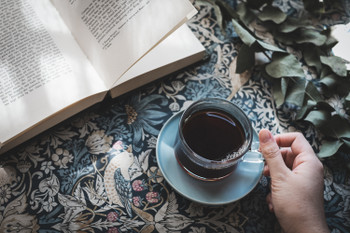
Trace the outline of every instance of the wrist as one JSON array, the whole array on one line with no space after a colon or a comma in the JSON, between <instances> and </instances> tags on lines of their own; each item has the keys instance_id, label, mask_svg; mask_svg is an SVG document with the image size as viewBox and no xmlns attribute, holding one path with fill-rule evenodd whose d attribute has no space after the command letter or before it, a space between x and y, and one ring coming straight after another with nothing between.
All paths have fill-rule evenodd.
<instances>
[{"instance_id":1,"label":"wrist","mask_svg":"<svg viewBox=\"0 0 350 233\"><path fill-rule=\"evenodd\" d=\"M283 230L284 233L308 233L312 232L323 233L330 233L330 231L326 222L325 218L323 219L312 220L296 221L297 222L291 221L290 224L287 226L281 226Z\"/></svg>"}]
</instances>

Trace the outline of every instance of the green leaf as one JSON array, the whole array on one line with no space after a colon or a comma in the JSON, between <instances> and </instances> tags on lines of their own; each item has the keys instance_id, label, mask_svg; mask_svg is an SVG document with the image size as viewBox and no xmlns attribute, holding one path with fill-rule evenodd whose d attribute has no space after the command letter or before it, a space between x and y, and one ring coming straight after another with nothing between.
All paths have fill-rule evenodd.
<instances>
[{"instance_id":1,"label":"green leaf","mask_svg":"<svg viewBox=\"0 0 350 233\"><path fill-rule=\"evenodd\" d=\"M305 46L303 50L303 57L307 65L312 67L312 66L316 68L318 74L320 73L322 68L322 64L320 60L320 54L319 49L315 46Z\"/></svg>"},{"instance_id":2,"label":"green leaf","mask_svg":"<svg viewBox=\"0 0 350 233\"><path fill-rule=\"evenodd\" d=\"M238 3L237 9L236 11L238 15L240 20L247 26L254 20L255 20L256 17L252 11L248 8L247 8L245 4L241 3L239 5Z\"/></svg>"},{"instance_id":3,"label":"green leaf","mask_svg":"<svg viewBox=\"0 0 350 233\"><path fill-rule=\"evenodd\" d=\"M283 95L285 101L285 97L287 93L288 85L288 78L282 77L281 80L281 91Z\"/></svg>"},{"instance_id":4,"label":"green leaf","mask_svg":"<svg viewBox=\"0 0 350 233\"><path fill-rule=\"evenodd\" d=\"M287 16L287 15L278 8L271 5L266 5L260 14L258 14L258 18L262 21L272 21L277 24L280 24L286 20Z\"/></svg>"},{"instance_id":5,"label":"green leaf","mask_svg":"<svg viewBox=\"0 0 350 233\"><path fill-rule=\"evenodd\" d=\"M297 34L293 32L291 33L282 33L278 31L276 31L273 35L275 40L280 42L286 45L293 45L295 40L296 40L297 36Z\"/></svg>"},{"instance_id":6,"label":"green leaf","mask_svg":"<svg viewBox=\"0 0 350 233\"><path fill-rule=\"evenodd\" d=\"M265 50L269 50L270 51L286 53L286 51L275 46L267 43L263 41L257 39L252 45L251 47L253 47L256 52L261 52Z\"/></svg>"},{"instance_id":7,"label":"green leaf","mask_svg":"<svg viewBox=\"0 0 350 233\"><path fill-rule=\"evenodd\" d=\"M289 77L291 78L286 78L284 79L288 80L288 85L287 92L285 96L285 102L291 103L297 106L302 106L304 98L305 92L306 79L299 77Z\"/></svg>"},{"instance_id":8,"label":"green leaf","mask_svg":"<svg viewBox=\"0 0 350 233\"><path fill-rule=\"evenodd\" d=\"M331 141L323 141L318 154L318 157L323 158L329 157L335 154L343 144L343 142L339 140L335 140Z\"/></svg>"},{"instance_id":9,"label":"green leaf","mask_svg":"<svg viewBox=\"0 0 350 233\"><path fill-rule=\"evenodd\" d=\"M335 110L330 104L324 101L321 101L317 103L317 109L321 110L319 109L321 109L331 113L332 112L336 111Z\"/></svg>"},{"instance_id":10,"label":"green leaf","mask_svg":"<svg viewBox=\"0 0 350 233\"><path fill-rule=\"evenodd\" d=\"M331 96L332 95L335 93L340 96L347 96L350 90L350 79L345 77L341 77L337 75L334 73L331 74L321 79L320 82L323 86L324 89L323 90L325 95L327 94Z\"/></svg>"},{"instance_id":11,"label":"green leaf","mask_svg":"<svg viewBox=\"0 0 350 233\"><path fill-rule=\"evenodd\" d=\"M321 79L320 82L321 83L327 87L327 88L331 89L335 89L337 85L340 80L340 77L333 73L334 74L331 74Z\"/></svg>"},{"instance_id":12,"label":"green leaf","mask_svg":"<svg viewBox=\"0 0 350 233\"><path fill-rule=\"evenodd\" d=\"M266 71L270 76L275 78L288 77L304 77L304 72L299 61L297 60L295 56L291 54L286 54L278 53L274 52L272 57L272 61L270 64L266 65Z\"/></svg>"},{"instance_id":13,"label":"green leaf","mask_svg":"<svg viewBox=\"0 0 350 233\"><path fill-rule=\"evenodd\" d=\"M310 99L316 102L317 103L324 100L322 96L317 89L313 83L309 81L306 86L305 91L305 92L309 99Z\"/></svg>"},{"instance_id":14,"label":"green leaf","mask_svg":"<svg viewBox=\"0 0 350 233\"><path fill-rule=\"evenodd\" d=\"M274 99L276 103L277 108L278 107L283 104L285 99L284 98L285 94L282 92L281 85L281 81L284 79L273 79L273 84L272 89L273 87L273 93Z\"/></svg>"},{"instance_id":15,"label":"green leaf","mask_svg":"<svg viewBox=\"0 0 350 233\"><path fill-rule=\"evenodd\" d=\"M250 46L256 41L255 37L250 34L250 32L243 27L234 19L232 19L232 23L235 30L237 34L246 45Z\"/></svg>"},{"instance_id":16,"label":"green leaf","mask_svg":"<svg viewBox=\"0 0 350 233\"><path fill-rule=\"evenodd\" d=\"M298 29L299 33L298 38L296 38L295 43L300 44L307 43L311 43L317 46L321 46L322 45L327 41L327 37L319 32L315 30L311 29L304 28L299 30Z\"/></svg>"},{"instance_id":17,"label":"green leaf","mask_svg":"<svg viewBox=\"0 0 350 233\"><path fill-rule=\"evenodd\" d=\"M321 132L326 135L337 139L346 138L350 139L350 126L349 121L336 114L337 115L333 115L330 120L328 120L327 124L320 127Z\"/></svg>"},{"instance_id":18,"label":"green leaf","mask_svg":"<svg viewBox=\"0 0 350 233\"><path fill-rule=\"evenodd\" d=\"M323 44L323 49L328 52L332 48L338 43L338 39L337 41L335 38L330 35L328 35L327 39L324 45Z\"/></svg>"},{"instance_id":19,"label":"green leaf","mask_svg":"<svg viewBox=\"0 0 350 233\"><path fill-rule=\"evenodd\" d=\"M300 120L304 118L306 114L307 113L317 105L317 102L314 101L306 98L304 98L304 103L303 105L299 110L296 117L296 120Z\"/></svg>"},{"instance_id":20,"label":"green leaf","mask_svg":"<svg viewBox=\"0 0 350 233\"><path fill-rule=\"evenodd\" d=\"M288 17L282 24L278 25L278 27L277 31L284 33L289 33L294 31L300 28L303 28L314 29L314 28L310 23L309 21L305 19L295 18Z\"/></svg>"},{"instance_id":21,"label":"green leaf","mask_svg":"<svg viewBox=\"0 0 350 233\"><path fill-rule=\"evenodd\" d=\"M319 32L315 30L306 28L300 28L290 33L283 33L276 31L274 35L275 39L287 45L292 45L297 44L301 45L302 44L313 44L317 46L321 46L322 45L327 41L327 37Z\"/></svg>"},{"instance_id":22,"label":"green leaf","mask_svg":"<svg viewBox=\"0 0 350 233\"><path fill-rule=\"evenodd\" d=\"M327 57L325 56L321 56L320 58L322 63L326 65L331 68L333 72L340 76L345 77L347 76L347 71L345 63L342 58L335 56L331 56Z\"/></svg>"},{"instance_id":23,"label":"green leaf","mask_svg":"<svg viewBox=\"0 0 350 233\"><path fill-rule=\"evenodd\" d=\"M321 71L320 77L321 79L328 76L332 74L334 74L334 73L330 67L328 66L323 65Z\"/></svg>"},{"instance_id":24,"label":"green leaf","mask_svg":"<svg viewBox=\"0 0 350 233\"><path fill-rule=\"evenodd\" d=\"M320 128L324 125L328 123L331 117L330 112L323 110L311 110L307 115L305 119L305 121L307 121L314 125L316 128Z\"/></svg>"},{"instance_id":25,"label":"green leaf","mask_svg":"<svg viewBox=\"0 0 350 233\"><path fill-rule=\"evenodd\" d=\"M303 105L298 112L297 117L296 119L299 120L307 116L311 110L318 111L328 112L329 113L335 111L333 107L331 106L326 102L322 100L318 102L309 98L309 97L308 93L304 99L304 103ZM313 114L315 114L314 112Z\"/></svg>"},{"instance_id":26,"label":"green leaf","mask_svg":"<svg viewBox=\"0 0 350 233\"><path fill-rule=\"evenodd\" d=\"M299 120L305 117L306 114L313 109L317 107L319 107L319 109L328 110L329 110L329 104L325 102L321 94L319 93L317 89L313 83L309 81L306 86L305 91L304 103L303 104L299 110L296 119Z\"/></svg>"},{"instance_id":27,"label":"green leaf","mask_svg":"<svg viewBox=\"0 0 350 233\"><path fill-rule=\"evenodd\" d=\"M242 44L237 57L237 64L236 73L238 73L240 74L250 69L254 66L255 62L255 53L253 49L245 44Z\"/></svg>"},{"instance_id":28,"label":"green leaf","mask_svg":"<svg viewBox=\"0 0 350 233\"><path fill-rule=\"evenodd\" d=\"M344 142L344 143L350 150L350 139L344 138L342 138L341 141Z\"/></svg>"},{"instance_id":29,"label":"green leaf","mask_svg":"<svg viewBox=\"0 0 350 233\"><path fill-rule=\"evenodd\" d=\"M326 95L331 96L335 93L340 96L345 96L349 93L350 89L350 80L346 78L342 77L339 76L334 73L331 74L321 79L320 82L322 84L323 90L323 94Z\"/></svg>"}]
</instances>

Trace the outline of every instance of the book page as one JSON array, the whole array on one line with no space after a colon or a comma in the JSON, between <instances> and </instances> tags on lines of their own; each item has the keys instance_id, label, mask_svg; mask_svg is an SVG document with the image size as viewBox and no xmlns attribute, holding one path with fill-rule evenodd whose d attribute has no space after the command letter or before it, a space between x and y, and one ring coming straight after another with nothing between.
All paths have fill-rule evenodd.
<instances>
[{"instance_id":1,"label":"book page","mask_svg":"<svg viewBox=\"0 0 350 233\"><path fill-rule=\"evenodd\" d=\"M112 87L113 83L145 54L162 40L196 13L196 10L188 0L121 0L117 1L101 0L52 0L58 10L83 50L86 54L99 74L104 80L107 86Z\"/></svg>"},{"instance_id":2,"label":"book page","mask_svg":"<svg viewBox=\"0 0 350 233\"><path fill-rule=\"evenodd\" d=\"M111 97L114 98L140 86L150 82L187 66L202 59L205 55L205 48L186 24L184 24L143 57L125 73L121 77L114 85L114 86L110 91Z\"/></svg>"},{"instance_id":3,"label":"book page","mask_svg":"<svg viewBox=\"0 0 350 233\"><path fill-rule=\"evenodd\" d=\"M9 0L2 0L0 8L0 16L1 20L0 29L0 55L1 59L0 70L0 142L4 142L37 124L46 118L91 95L105 91L106 88L89 62L76 43L55 9L49 1Z\"/></svg>"},{"instance_id":4,"label":"book page","mask_svg":"<svg viewBox=\"0 0 350 233\"><path fill-rule=\"evenodd\" d=\"M134 77L140 76L144 73L149 72L153 70L166 65L170 62L173 63L182 59L198 53L204 52L204 48L203 46L191 31L186 24L183 25L163 41L157 46L148 53L138 62L133 66L125 73L122 76L116 83L115 86L127 81Z\"/></svg>"}]
</instances>

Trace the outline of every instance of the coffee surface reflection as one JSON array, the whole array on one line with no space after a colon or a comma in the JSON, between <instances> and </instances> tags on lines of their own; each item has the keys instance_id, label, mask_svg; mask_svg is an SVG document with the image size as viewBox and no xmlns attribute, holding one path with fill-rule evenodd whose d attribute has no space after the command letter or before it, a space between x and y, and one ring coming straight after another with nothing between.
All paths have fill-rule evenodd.
<instances>
[{"instance_id":1,"label":"coffee surface reflection","mask_svg":"<svg viewBox=\"0 0 350 233\"><path fill-rule=\"evenodd\" d=\"M244 139L243 129L241 125L237 120L226 113L225 112L213 109L214 110L205 110L199 111L191 115L183 124L182 131L185 141L194 152L203 157L212 160L221 160L226 158L228 154L230 154L238 150L242 146Z\"/></svg>"}]
</instances>

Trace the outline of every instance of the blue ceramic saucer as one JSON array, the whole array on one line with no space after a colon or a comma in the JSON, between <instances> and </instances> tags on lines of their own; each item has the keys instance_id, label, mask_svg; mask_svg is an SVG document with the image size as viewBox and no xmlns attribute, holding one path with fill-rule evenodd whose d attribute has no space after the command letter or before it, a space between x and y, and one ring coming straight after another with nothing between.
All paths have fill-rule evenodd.
<instances>
[{"instance_id":1,"label":"blue ceramic saucer","mask_svg":"<svg viewBox=\"0 0 350 233\"><path fill-rule=\"evenodd\" d=\"M170 118L164 125L159 134L156 147L156 155L158 165L165 179L175 191L187 198L196 202L207 205L221 205L230 203L238 200L245 196L252 191L259 181L262 175L264 164L263 162L248 162L250 161L259 160L261 155L254 153L247 153L244 160L240 162L232 174L221 180L213 182L197 180L186 173L180 166L176 160L173 147L175 140L176 133L182 112L179 112ZM253 149L258 144L258 135L254 130Z\"/></svg>"}]
</instances>

